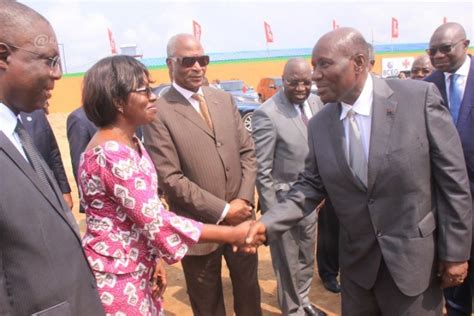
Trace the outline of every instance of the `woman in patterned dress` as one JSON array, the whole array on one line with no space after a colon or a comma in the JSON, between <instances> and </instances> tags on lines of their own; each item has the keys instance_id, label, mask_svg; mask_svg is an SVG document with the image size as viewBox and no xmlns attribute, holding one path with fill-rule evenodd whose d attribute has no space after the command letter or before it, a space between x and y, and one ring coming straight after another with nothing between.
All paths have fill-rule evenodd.
<instances>
[{"instance_id":1,"label":"woman in patterned dress","mask_svg":"<svg viewBox=\"0 0 474 316\"><path fill-rule=\"evenodd\" d=\"M133 58L126 56L112 56L101 60L85 74L83 86L83 104L86 115L99 129L82 155L78 172L81 203L85 210L87 229L83 239L83 247L96 277L99 293L107 315L162 315L161 287L151 280L157 260L162 259L170 264L179 261L193 244L199 241L227 242L242 245L249 227L249 222L234 227L207 225L177 215L164 209L158 196L157 176L152 162L145 149L133 132L139 126L151 122L156 114L156 97L150 89L150 76L145 66Z\"/></svg>"}]
</instances>

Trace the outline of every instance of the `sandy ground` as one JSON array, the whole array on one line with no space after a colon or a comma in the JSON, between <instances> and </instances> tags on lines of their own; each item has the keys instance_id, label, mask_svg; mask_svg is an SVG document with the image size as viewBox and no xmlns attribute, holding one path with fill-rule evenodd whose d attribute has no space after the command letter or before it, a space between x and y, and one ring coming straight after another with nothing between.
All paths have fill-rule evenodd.
<instances>
[{"instance_id":1,"label":"sandy ground","mask_svg":"<svg viewBox=\"0 0 474 316\"><path fill-rule=\"evenodd\" d=\"M168 277L168 287L165 294L165 315L187 316L192 314L186 290L185 282L180 263L167 267ZM263 315L280 315L276 294L276 282L271 263L271 259L268 247L260 247L259 252L259 281L261 289L261 296ZM66 123L67 113L54 113L47 116L52 126L61 151L64 165L73 191L74 205L73 212L80 225L82 233L84 231L84 215L78 212L78 204L77 191L72 172L66 130ZM317 274L316 267L310 296L312 302L330 315L338 315L340 310L340 295L329 292L324 289ZM231 316L233 308L231 282L226 268L224 268L222 274L225 297L226 309Z\"/></svg>"}]
</instances>

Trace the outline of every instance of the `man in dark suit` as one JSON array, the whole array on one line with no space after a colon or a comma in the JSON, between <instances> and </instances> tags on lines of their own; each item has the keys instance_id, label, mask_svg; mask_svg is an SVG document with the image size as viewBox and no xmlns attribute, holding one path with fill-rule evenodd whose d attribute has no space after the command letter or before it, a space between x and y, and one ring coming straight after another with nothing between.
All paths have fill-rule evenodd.
<instances>
[{"instance_id":1,"label":"man in dark suit","mask_svg":"<svg viewBox=\"0 0 474 316\"><path fill-rule=\"evenodd\" d=\"M35 145L41 155L49 167L52 171L62 193L64 199L69 208L72 209L73 205L71 194L71 190L62 160L61 154L53 131L47 119L44 108L39 110L36 110L30 113L22 112L19 114L23 125L32 138Z\"/></svg>"},{"instance_id":2,"label":"man in dark suit","mask_svg":"<svg viewBox=\"0 0 474 316\"><path fill-rule=\"evenodd\" d=\"M326 105L308 124L309 152L304 171L286 196L286 200L270 210L250 229L248 241L252 241L252 233L266 231L270 241L293 225L316 206L326 196L330 196L340 223L340 258L342 309L342 315L442 315L442 294L440 286L451 286L461 284L466 276L471 244L471 198L465 163L458 134L435 86L424 82L412 80L382 80L368 74L367 61L367 43L359 32L350 28L340 28L321 37L314 47L312 56L313 78L318 87L318 95Z\"/></svg>"},{"instance_id":3,"label":"man in dark suit","mask_svg":"<svg viewBox=\"0 0 474 316\"><path fill-rule=\"evenodd\" d=\"M469 45L464 28L459 23L446 23L436 29L430 40L430 45L427 51L430 56L431 62L436 70L433 74L424 80L433 82L438 88L452 116L461 140L469 178L471 194L474 193L474 119L471 113L474 107L474 63L471 57L467 55L467 49ZM474 253L471 249L470 271L464 283L459 286L448 288L444 291L448 315L471 315L472 309L472 294L471 290L474 282L473 275L472 257Z\"/></svg>"},{"instance_id":4,"label":"man in dark suit","mask_svg":"<svg viewBox=\"0 0 474 316\"><path fill-rule=\"evenodd\" d=\"M256 171L254 147L252 140L242 123L239 113L230 94L213 88L202 86L204 76L209 60L200 43L192 35L180 34L170 38L167 49L167 64L173 79L172 87L157 101L157 112L155 120L144 128L145 145L156 167L160 186L166 197L171 210L181 215L207 223L230 225L236 225L252 217L253 200ZM221 276L221 263L223 255L226 260L232 282L234 298L234 312L240 316L261 315L260 296L257 274L258 258L256 254L247 256L239 253L234 253L229 245L208 244L195 245L182 260L182 264L192 308L195 315L216 316L225 315Z\"/></svg>"},{"instance_id":5,"label":"man in dark suit","mask_svg":"<svg viewBox=\"0 0 474 316\"><path fill-rule=\"evenodd\" d=\"M54 32L47 20L31 9L15 1L2 1L0 7L0 98L0 258L0 315L40 315L44 316L69 315L104 315L95 280L82 248L77 224L64 201L60 190L50 170L35 147L31 138L17 117L20 112L30 112L42 108L50 96L55 83L61 76L59 52Z\"/></svg>"},{"instance_id":6,"label":"man in dark suit","mask_svg":"<svg viewBox=\"0 0 474 316\"><path fill-rule=\"evenodd\" d=\"M255 142L257 162L257 186L262 213L271 208L289 189L296 180L299 173L304 167L304 160L308 152L307 139L307 126L308 120L321 109L323 105L317 96L310 94L312 81L311 76L312 70L308 62L301 58L289 59L285 65L282 77L283 88L254 112L252 119L252 136ZM312 212L290 230L284 233L270 245L272 262L277 280L278 300L283 315L319 315L317 311L308 298L314 272L316 223L316 213Z\"/></svg>"},{"instance_id":7,"label":"man in dark suit","mask_svg":"<svg viewBox=\"0 0 474 316\"><path fill-rule=\"evenodd\" d=\"M69 145L71 162L76 183L78 178L77 172L79 165L81 155L85 150L90 140L96 132L97 128L86 116L83 107L81 106L69 114L67 118L67 136Z\"/></svg>"}]
</instances>

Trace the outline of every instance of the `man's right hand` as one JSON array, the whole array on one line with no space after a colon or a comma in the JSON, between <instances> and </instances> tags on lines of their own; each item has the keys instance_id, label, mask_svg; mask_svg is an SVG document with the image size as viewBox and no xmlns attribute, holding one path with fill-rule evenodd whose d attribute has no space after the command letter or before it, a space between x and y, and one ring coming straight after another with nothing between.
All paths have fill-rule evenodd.
<instances>
[{"instance_id":1,"label":"man's right hand","mask_svg":"<svg viewBox=\"0 0 474 316\"><path fill-rule=\"evenodd\" d=\"M229 203L230 207L224 221L231 226L235 226L247 220L251 219L252 215L252 208L247 201L240 199L234 199Z\"/></svg>"}]
</instances>

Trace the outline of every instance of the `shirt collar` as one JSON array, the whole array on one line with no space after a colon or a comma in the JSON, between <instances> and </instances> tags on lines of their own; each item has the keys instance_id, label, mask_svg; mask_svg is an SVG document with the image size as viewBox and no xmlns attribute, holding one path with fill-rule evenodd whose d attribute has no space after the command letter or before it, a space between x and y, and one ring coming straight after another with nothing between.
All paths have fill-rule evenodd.
<instances>
[{"instance_id":1,"label":"shirt collar","mask_svg":"<svg viewBox=\"0 0 474 316\"><path fill-rule=\"evenodd\" d=\"M461 66L461 67L454 73L463 77L467 77L469 73L471 61L471 59L469 55L466 55L465 61L464 62ZM449 79L452 74L447 72L445 72L445 78L448 79Z\"/></svg>"},{"instance_id":2,"label":"shirt collar","mask_svg":"<svg viewBox=\"0 0 474 316\"><path fill-rule=\"evenodd\" d=\"M17 116L4 104L0 102L0 130L1 130L7 135L13 135L17 124Z\"/></svg>"},{"instance_id":3,"label":"shirt collar","mask_svg":"<svg viewBox=\"0 0 474 316\"><path fill-rule=\"evenodd\" d=\"M203 92L201 86L197 92L194 92L186 89L180 86L175 82L173 80L172 86L182 95L189 101L192 97L192 95L196 93L202 95L203 97Z\"/></svg>"},{"instance_id":4,"label":"shirt collar","mask_svg":"<svg viewBox=\"0 0 474 316\"><path fill-rule=\"evenodd\" d=\"M346 117L348 112L352 109L356 113L360 115L366 116L370 116L371 114L373 99L373 80L371 75L368 75L363 89L361 93L353 105L348 104L341 101L342 108L340 116L340 120L344 120Z\"/></svg>"}]
</instances>

